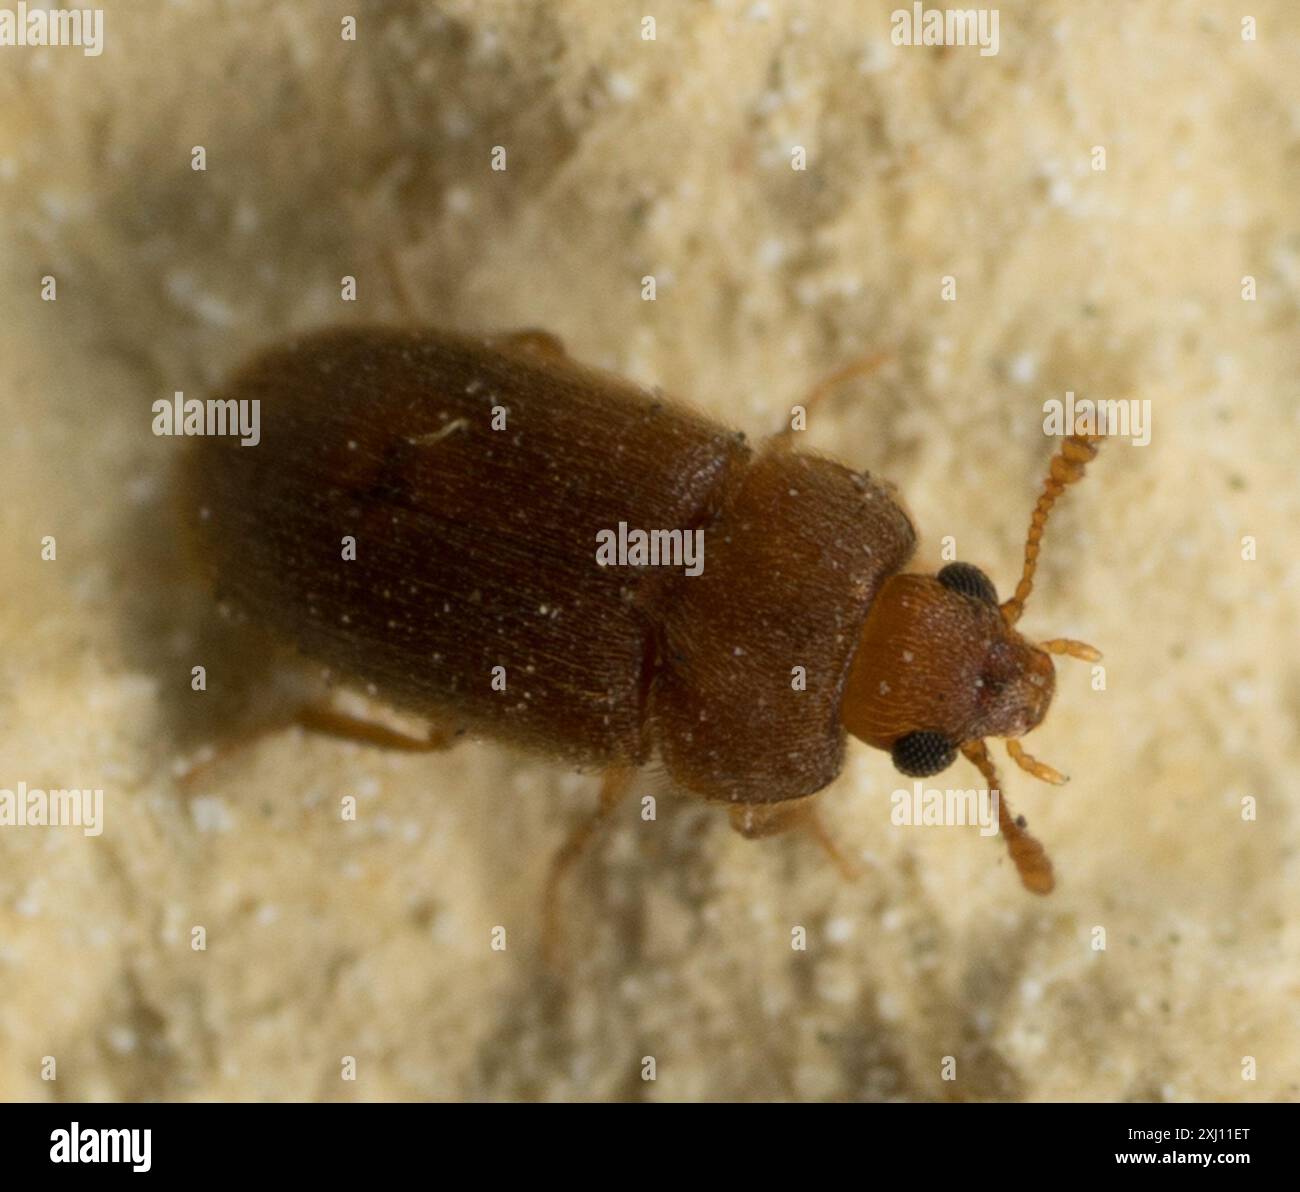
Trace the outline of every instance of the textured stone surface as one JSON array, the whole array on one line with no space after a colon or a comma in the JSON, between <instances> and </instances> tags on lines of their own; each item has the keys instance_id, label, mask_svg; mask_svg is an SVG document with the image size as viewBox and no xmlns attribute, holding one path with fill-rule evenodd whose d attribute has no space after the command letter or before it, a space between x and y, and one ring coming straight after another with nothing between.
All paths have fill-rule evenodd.
<instances>
[{"instance_id":1,"label":"textured stone surface","mask_svg":"<svg viewBox=\"0 0 1300 1192\"><path fill-rule=\"evenodd\" d=\"M1221 3L1003 4L1000 54L891 46L888 3L519 3L183 5L108 4L105 54L8 48L0 59L0 787L99 785L106 789L105 834L0 827L0 1098L1296 1098L1298 1085L1297 562L1298 17L1290 0L1258 0L1259 40L1242 43L1237 6ZM826 406L810 441L897 483L934 567L946 534L1007 593L1049 448L1040 430L1042 401L1065 393L1152 400L1151 445L1110 444L1056 517L1025 626L1032 635L1084 637L1106 651L1107 691L1092 691L1086 665L1063 663L1054 710L1029 747L1074 777L1058 791L1011 772L1007 791L1054 856L1061 885L1046 901L1022 893L998 845L969 831L892 829L888 795L901 784L884 755L856 746L823 811L841 844L871 868L847 885L805 838L745 842L648 772L637 791L660 795L658 821L643 825L632 802L572 887L571 992L542 995L537 908L549 852L594 799L595 779L487 744L430 757L395 757L284 733L228 758L182 789L172 765L274 687L251 633L217 620L181 555L172 482L178 442L150 435L150 403L179 389L199 394L271 337L337 320L400 320L396 268L422 320L463 330L545 326L582 358L689 398L717 418L760 436L819 378L862 351L890 351L895 363ZM190 692L192 665L209 667L209 693ZM359 16L357 43L339 40L340 16ZM38 301L44 274L58 277L57 303ZM345 274L358 278L359 302L338 301ZM339 821L346 794L359 798L359 821ZM57 562L38 559L45 534L58 537ZM42 1056L57 1058L57 1085L40 1080ZM507 171L489 170L493 145L507 147Z\"/></svg>"}]
</instances>

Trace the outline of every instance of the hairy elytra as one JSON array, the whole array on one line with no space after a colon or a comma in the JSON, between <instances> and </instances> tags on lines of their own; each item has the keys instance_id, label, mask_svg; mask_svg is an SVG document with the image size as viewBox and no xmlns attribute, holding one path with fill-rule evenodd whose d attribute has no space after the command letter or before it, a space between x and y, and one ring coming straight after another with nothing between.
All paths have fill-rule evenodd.
<instances>
[{"instance_id":1,"label":"hairy elytra","mask_svg":"<svg viewBox=\"0 0 1300 1192\"><path fill-rule=\"evenodd\" d=\"M1098 657L1080 642L1029 643L1014 627L1029 594L1047 513L1063 488L1081 477L1099 435L1065 439L1033 516L1020 586L1003 605L982 571L953 563L934 576L904 572L915 548L914 528L883 482L792 446L787 432L755 450L738 434L620 379L574 363L552 337L537 333L479 337L379 327L318 331L259 354L220 397L261 402L261 442L253 448L222 436L197 440L186 464L186 489L202 552L219 596L348 682L430 720L432 748L452 729L506 741L607 772L600 815L608 812L632 769L657 756L678 785L704 798L731 804L733 826L751 837L815 822L811 799L842 769L847 732L891 753L898 768L913 777L938 773L962 751L999 788L984 738L1021 736L1043 720L1055 686L1051 652ZM697 576L669 566L609 567L597 563L597 535L620 526L703 534L703 568ZM999 800L1000 824L1025 887L1043 894L1054 885L1050 861ZM393 734L351 731L341 718L313 712L304 723L385 744ZM1028 770L1050 780L1060 777L1016 747L1011 755ZM569 841L567 863L591 832L588 824Z\"/></svg>"}]
</instances>

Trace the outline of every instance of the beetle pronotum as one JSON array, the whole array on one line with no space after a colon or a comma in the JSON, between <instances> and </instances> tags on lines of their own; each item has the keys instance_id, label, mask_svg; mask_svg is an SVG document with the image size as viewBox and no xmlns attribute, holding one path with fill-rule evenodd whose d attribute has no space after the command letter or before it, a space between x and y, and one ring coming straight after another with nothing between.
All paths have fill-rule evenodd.
<instances>
[{"instance_id":1,"label":"beetle pronotum","mask_svg":"<svg viewBox=\"0 0 1300 1192\"><path fill-rule=\"evenodd\" d=\"M431 722L430 737L417 740L317 707L298 717L311 728L411 750L444 747L454 727L606 770L596 817L573 831L553 866L550 893L639 766L656 754L680 788L729 805L733 827L751 837L803 824L820 834L811 798L841 771L847 732L891 754L897 769L914 778L937 774L961 752L1000 790L984 738L1004 737L1017 764L1049 782L1061 776L1024 752L1015 740L1042 722L1054 690L1053 653L1095 660L1096 650L1072 640L1028 641L1015 628L1031 590L1046 519L1057 496L1082 476L1099 434L1064 439L1033 514L1018 587L1001 605L989 579L973 565L952 562L933 576L903 571L916 544L911 521L879 481L791 445L788 430L756 452L737 434L617 378L574 364L554 339L536 331L488 338L377 328L328 330L269 349L232 380L225 397L262 402L262 442L251 450L228 438L200 439L187 468L189 499L219 594L342 677ZM698 577L667 567L600 567L597 537L621 524L702 534L706 563ZM1052 868L1042 848L999 799L999 823L1024 886L1040 894L1053 888Z\"/></svg>"}]
</instances>

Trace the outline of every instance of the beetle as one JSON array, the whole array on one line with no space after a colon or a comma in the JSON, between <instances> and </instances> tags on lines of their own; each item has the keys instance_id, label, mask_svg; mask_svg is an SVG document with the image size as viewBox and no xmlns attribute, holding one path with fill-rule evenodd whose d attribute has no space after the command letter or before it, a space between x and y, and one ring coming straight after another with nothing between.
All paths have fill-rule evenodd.
<instances>
[{"instance_id":1,"label":"beetle","mask_svg":"<svg viewBox=\"0 0 1300 1192\"><path fill-rule=\"evenodd\" d=\"M1049 782L1062 777L1023 751L1016 740L1042 722L1054 693L1053 655L1099 658L1091 646L1065 639L1032 643L1015 628L1031 591L1047 516L1062 491L1081 478L1101 435L1064 438L1031 518L1020 581L1003 603L984 571L960 561L929 575L905 570L917 543L912 523L885 482L793 445L789 427L760 448L684 406L570 359L556 339L539 331L480 337L426 330L350 326L306 334L265 350L228 382L226 400L261 402L261 443L251 448L223 436L196 439L185 469L186 491L202 558L220 597L342 678L431 723L428 738L414 738L320 707L305 708L296 719L313 729L401 749L440 749L465 731L605 771L598 811L571 833L552 866L547 899L640 767L656 755L679 788L728 806L733 827L753 838L805 825L834 851L816 816L814 796L842 770L847 734L890 753L896 769L913 778L936 775L963 753L1001 793L985 738L1004 737L1017 764ZM595 544L620 525L701 535L704 563L698 575L674 566L602 567ZM999 824L1024 887L1041 895L1053 889L1052 867L1042 847L998 798Z\"/></svg>"}]
</instances>

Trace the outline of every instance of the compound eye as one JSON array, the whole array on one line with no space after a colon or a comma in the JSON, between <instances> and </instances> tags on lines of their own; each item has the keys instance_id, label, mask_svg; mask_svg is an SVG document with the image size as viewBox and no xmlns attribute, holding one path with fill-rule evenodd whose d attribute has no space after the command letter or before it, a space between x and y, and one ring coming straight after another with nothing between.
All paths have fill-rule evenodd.
<instances>
[{"instance_id":1,"label":"compound eye","mask_svg":"<svg viewBox=\"0 0 1300 1192\"><path fill-rule=\"evenodd\" d=\"M898 739L892 747L891 756L896 769L906 776L917 778L929 777L946 769L955 761L957 748L941 734L933 731L925 730L910 733Z\"/></svg>"},{"instance_id":2,"label":"compound eye","mask_svg":"<svg viewBox=\"0 0 1300 1192\"><path fill-rule=\"evenodd\" d=\"M955 562L946 565L937 573L936 580L949 589L976 598L993 605L998 605L997 592L992 582L982 570L968 563Z\"/></svg>"}]
</instances>

